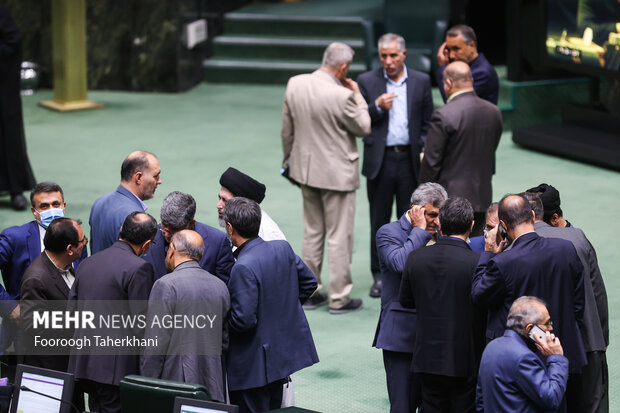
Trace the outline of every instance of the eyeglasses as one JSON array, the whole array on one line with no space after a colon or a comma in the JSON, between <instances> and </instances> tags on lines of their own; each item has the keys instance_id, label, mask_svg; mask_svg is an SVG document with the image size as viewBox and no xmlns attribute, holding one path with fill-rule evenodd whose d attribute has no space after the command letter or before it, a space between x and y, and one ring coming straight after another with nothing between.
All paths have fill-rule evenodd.
<instances>
[{"instance_id":1,"label":"eyeglasses","mask_svg":"<svg viewBox=\"0 0 620 413\"><path fill-rule=\"evenodd\" d=\"M85 245L88 244L88 239L85 235L83 239L78 241L79 244L84 243Z\"/></svg>"},{"instance_id":2,"label":"eyeglasses","mask_svg":"<svg viewBox=\"0 0 620 413\"><path fill-rule=\"evenodd\" d=\"M551 319L546 322L547 323L541 324L537 324L539 327L542 326L549 328L552 328L553 327L553 323Z\"/></svg>"}]
</instances>

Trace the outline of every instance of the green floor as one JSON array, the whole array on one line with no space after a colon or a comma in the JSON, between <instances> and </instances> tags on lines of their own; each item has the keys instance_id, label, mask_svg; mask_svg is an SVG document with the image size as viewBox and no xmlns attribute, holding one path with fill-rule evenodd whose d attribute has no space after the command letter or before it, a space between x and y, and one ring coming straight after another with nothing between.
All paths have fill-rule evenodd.
<instances>
[{"instance_id":1,"label":"green floor","mask_svg":"<svg viewBox=\"0 0 620 413\"><path fill-rule=\"evenodd\" d=\"M257 3L238 10L237 12L243 13L266 14L296 15L311 16L352 16L378 18L382 18L383 0L341 0L337 1L329 0L308 0L304 1L285 3Z\"/></svg>"},{"instance_id":2,"label":"green floor","mask_svg":"<svg viewBox=\"0 0 620 413\"><path fill-rule=\"evenodd\" d=\"M279 176L281 154L280 137L282 87L223 84L202 84L189 92L175 95L93 92L89 97L105 104L105 110L60 114L37 107L37 102L52 97L48 90L23 99L29 154L37 180L55 180L65 189L68 216L82 219L87 232L89 210L94 199L118 186L120 163L128 153L137 149L150 150L158 156L162 167L162 183L153 200L148 201L149 212L158 218L161 201L172 190L191 192L198 202L197 219L217 226L216 207L219 175L229 166L235 166L268 185L267 195L262 205L279 224L296 251L300 251L303 227L300 191ZM295 375L297 405L324 412L381 412L389 410L380 350L370 348L379 312L379 300L366 297L370 284L368 211L365 193L363 189L358 192L353 263L354 296L364 298L364 309L359 312L337 316L329 315L325 308L307 313L321 362ZM614 294L620 284L620 260L616 238L619 230L616 218L619 200L620 174L606 170L521 149L513 144L508 131L503 136L497 154L497 174L494 180L494 199L510 192L518 192L543 182L555 185L561 191L565 216L587 234L597 251L602 272L607 284L611 318L611 345L609 349L611 412L620 410L620 385L618 379L620 353L616 349L620 333L616 309L620 307L619 297ZM25 222L33 218L29 212L14 212L7 207L9 200L0 197L0 229Z\"/></svg>"}]
</instances>

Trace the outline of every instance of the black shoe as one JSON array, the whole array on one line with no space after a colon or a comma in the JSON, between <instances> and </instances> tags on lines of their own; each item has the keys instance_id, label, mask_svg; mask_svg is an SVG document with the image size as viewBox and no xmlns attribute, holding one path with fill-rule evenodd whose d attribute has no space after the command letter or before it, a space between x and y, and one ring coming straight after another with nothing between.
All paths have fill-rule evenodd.
<instances>
[{"instance_id":1,"label":"black shoe","mask_svg":"<svg viewBox=\"0 0 620 413\"><path fill-rule=\"evenodd\" d=\"M381 297L382 287L382 281L380 280L376 280L371 287L369 295L374 298Z\"/></svg>"},{"instance_id":2,"label":"black shoe","mask_svg":"<svg viewBox=\"0 0 620 413\"><path fill-rule=\"evenodd\" d=\"M303 309L308 310L313 310L321 306L327 305L328 303L328 299L327 295L323 293L318 292L312 296L302 305Z\"/></svg>"},{"instance_id":3,"label":"black shoe","mask_svg":"<svg viewBox=\"0 0 620 413\"><path fill-rule=\"evenodd\" d=\"M24 210L28 207L28 202L26 198L21 194L17 194L15 195L11 195L11 204L13 208L14 209L18 211Z\"/></svg>"},{"instance_id":4,"label":"black shoe","mask_svg":"<svg viewBox=\"0 0 620 413\"><path fill-rule=\"evenodd\" d=\"M341 314L355 311L360 310L363 308L363 303L361 299L351 299L351 301L346 305L340 308L334 308L330 307L329 309L329 313L332 314Z\"/></svg>"}]
</instances>

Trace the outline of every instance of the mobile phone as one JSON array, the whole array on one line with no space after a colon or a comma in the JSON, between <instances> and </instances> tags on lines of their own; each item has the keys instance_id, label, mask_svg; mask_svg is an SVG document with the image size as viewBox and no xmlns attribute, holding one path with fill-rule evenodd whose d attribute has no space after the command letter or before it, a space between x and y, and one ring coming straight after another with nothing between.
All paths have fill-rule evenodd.
<instances>
[{"instance_id":1,"label":"mobile phone","mask_svg":"<svg viewBox=\"0 0 620 413\"><path fill-rule=\"evenodd\" d=\"M546 342L546 334L542 329L535 325L534 325L528 334L531 340L535 342L537 342L534 337L534 335L538 337L540 341L545 342Z\"/></svg>"},{"instance_id":2,"label":"mobile phone","mask_svg":"<svg viewBox=\"0 0 620 413\"><path fill-rule=\"evenodd\" d=\"M498 224L498 228L496 238L496 245L498 245L499 246L502 241L503 240L507 238L507 234L505 229L504 228L501 224Z\"/></svg>"}]
</instances>

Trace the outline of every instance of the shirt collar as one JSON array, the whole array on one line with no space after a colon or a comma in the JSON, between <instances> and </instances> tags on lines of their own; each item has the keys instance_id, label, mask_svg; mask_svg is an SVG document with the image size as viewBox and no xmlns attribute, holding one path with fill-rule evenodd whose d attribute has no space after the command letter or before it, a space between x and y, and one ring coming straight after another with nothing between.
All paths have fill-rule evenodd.
<instances>
[{"instance_id":1,"label":"shirt collar","mask_svg":"<svg viewBox=\"0 0 620 413\"><path fill-rule=\"evenodd\" d=\"M394 81L388 77L386 72L384 68L383 71L383 76L386 80L386 81L395 85L398 86L402 85L407 79L408 78L407 69L406 65L403 64L403 77L397 82Z\"/></svg>"},{"instance_id":2,"label":"shirt collar","mask_svg":"<svg viewBox=\"0 0 620 413\"><path fill-rule=\"evenodd\" d=\"M450 103L453 99L460 95L471 92L473 92L473 89L469 90L465 90L457 92L453 94L447 99L446 103Z\"/></svg>"},{"instance_id":3,"label":"shirt collar","mask_svg":"<svg viewBox=\"0 0 620 413\"><path fill-rule=\"evenodd\" d=\"M244 242L243 244L237 247L235 251L233 251L233 255L236 260L242 249L251 241L259 237L253 237Z\"/></svg>"},{"instance_id":4,"label":"shirt collar","mask_svg":"<svg viewBox=\"0 0 620 413\"><path fill-rule=\"evenodd\" d=\"M70 266L66 269L62 269L56 265L56 264L51 258L46 250L44 252L47 257L49 260L62 274L71 273L72 265L68 265Z\"/></svg>"}]
</instances>

